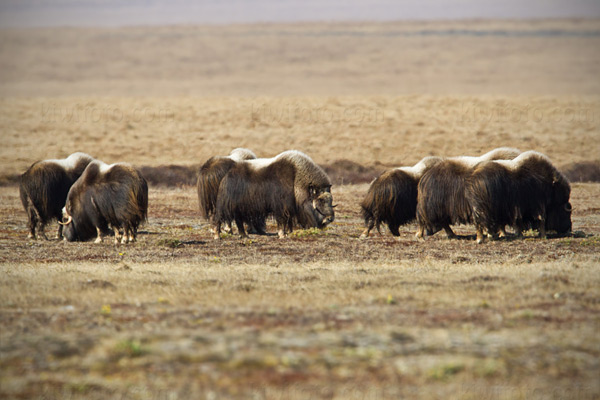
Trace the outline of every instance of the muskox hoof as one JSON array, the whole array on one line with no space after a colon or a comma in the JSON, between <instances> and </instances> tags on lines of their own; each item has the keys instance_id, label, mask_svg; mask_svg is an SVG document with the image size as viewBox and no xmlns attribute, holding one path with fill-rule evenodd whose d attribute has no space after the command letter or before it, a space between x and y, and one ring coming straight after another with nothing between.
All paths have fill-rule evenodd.
<instances>
[{"instance_id":1,"label":"muskox hoof","mask_svg":"<svg viewBox=\"0 0 600 400\"><path fill-rule=\"evenodd\" d=\"M102 243L102 241L103 241L101 237L97 237L94 242L95 243Z\"/></svg>"},{"instance_id":2,"label":"muskox hoof","mask_svg":"<svg viewBox=\"0 0 600 400\"><path fill-rule=\"evenodd\" d=\"M121 240L121 244L127 244L128 242L128 237L127 235L123 235L122 239Z\"/></svg>"},{"instance_id":3,"label":"muskox hoof","mask_svg":"<svg viewBox=\"0 0 600 400\"><path fill-rule=\"evenodd\" d=\"M35 240L36 238L37 237L33 234L31 233L30 232L27 236L28 239L32 239Z\"/></svg>"},{"instance_id":4,"label":"muskox hoof","mask_svg":"<svg viewBox=\"0 0 600 400\"><path fill-rule=\"evenodd\" d=\"M221 238L219 234L215 234L213 237L214 240L221 240Z\"/></svg>"}]
</instances>

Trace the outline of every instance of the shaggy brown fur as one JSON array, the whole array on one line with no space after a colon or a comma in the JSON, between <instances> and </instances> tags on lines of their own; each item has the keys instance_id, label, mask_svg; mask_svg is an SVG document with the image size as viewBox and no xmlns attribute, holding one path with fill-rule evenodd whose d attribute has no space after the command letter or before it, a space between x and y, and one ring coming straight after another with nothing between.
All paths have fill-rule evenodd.
<instances>
[{"instance_id":1,"label":"shaggy brown fur","mask_svg":"<svg viewBox=\"0 0 600 400\"><path fill-rule=\"evenodd\" d=\"M60 221L62 217L62 208L64 207L69 189L81 175L89 163L94 159L85 153L75 153L62 160L50 160L35 162L20 178L19 190L21 201L28 217L29 238L36 238L36 228L39 235L47 239L44 230L45 226L54 219ZM62 237L62 225L58 227L58 238Z\"/></svg>"},{"instance_id":2,"label":"shaggy brown fur","mask_svg":"<svg viewBox=\"0 0 600 400\"><path fill-rule=\"evenodd\" d=\"M139 225L146 220L148 203L148 187L146 181L139 171L130 165L123 163L108 165L98 161L91 162L82 175L70 189L65 208L65 217L68 218L65 227L65 238L69 241L85 241L97 236L96 242L102 241L102 235L111 227L115 233L115 243L119 240L123 231L122 243L135 240Z\"/></svg>"},{"instance_id":3,"label":"shaggy brown fur","mask_svg":"<svg viewBox=\"0 0 600 400\"><path fill-rule=\"evenodd\" d=\"M219 189L214 219L215 239L220 239L221 225L235 221L241 237L246 237L244 223L251 225L256 221L264 221L267 217L272 215L276 220L280 238L292 230L294 219L298 215L294 194L295 166L286 160L278 160L262 168L255 169L246 163L238 163L234 165L223 179Z\"/></svg>"},{"instance_id":4,"label":"shaggy brown fur","mask_svg":"<svg viewBox=\"0 0 600 400\"><path fill-rule=\"evenodd\" d=\"M433 234L441 229L445 230L449 238L455 236L449 225L460 224L466 224L471 222L471 212L470 207L465 197L465 181L473 170L459 161L445 160L430 168L422 177L418 185L418 197L416 214L419 227L417 237L422 238L425 230Z\"/></svg>"},{"instance_id":5,"label":"shaggy brown fur","mask_svg":"<svg viewBox=\"0 0 600 400\"><path fill-rule=\"evenodd\" d=\"M284 160L294 165L295 171L294 189L296 204L298 210L298 214L296 220L299 225L304 228L314 227L321 228L325 226L334 220L333 205L329 204L332 214L325 218L313 207L312 202L324 193L330 193L331 181L323 169L318 165L307 155L299 151L293 150L288 150L272 158L245 161L255 169L259 169L279 160Z\"/></svg>"},{"instance_id":6,"label":"shaggy brown fur","mask_svg":"<svg viewBox=\"0 0 600 400\"><path fill-rule=\"evenodd\" d=\"M401 167L386 171L372 182L364 199L361 203L361 209L366 228L360 237L367 237L375 226L380 233L380 223L386 223L392 235L399 236L399 226L413 221L416 217L417 191L418 183L424 172L443 159L437 157L427 157L412 167Z\"/></svg>"},{"instance_id":7,"label":"shaggy brown fur","mask_svg":"<svg viewBox=\"0 0 600 400\"><path fill-rule=\"evenodd\" d=\"M198 171L197 186L197 190L199 202L200 213L203 218L209 220L214 213L215 209L219 186L223 178L227 173L237 162L241 162L252 159L256 159L255 155L252 151L242 148L237 148L232 150L229 156L216 156L209 159Z\"/></svg>"},{"instance_id":8,"label":"shaggy brown fur","mask_svg":"<svg viewBox=\"0 0 600 400\"><path fill-rule=\"evenodd\" d=\"M534 151L528 151L511 161L494 161L505 170L504 175L509 177L510 183L505 183L502 189L489 188L487 197L481 194L482 182L488 180L493 181L493 174L489 171L499 171L498 167L486 165L482 165L473 178L469 195L474 206L480 208L483 203L496 194L494 190L499 190L501 194L510 190L514 193L507 196L506 201L510 202L515 218L508 218L506 223L514 227L519 236L523 229L531 228L538 229L541 238L546 236L546 230L552 230L562 234L568 233L571 229L570 184L563 174L559 172L545 155ZM494 223L490 212L482 208L477 219L478 227L486 227ZM507 182L506 177L499 182ZM501 200L494 198L492 202Z\"/></svg>"}]
</instances>

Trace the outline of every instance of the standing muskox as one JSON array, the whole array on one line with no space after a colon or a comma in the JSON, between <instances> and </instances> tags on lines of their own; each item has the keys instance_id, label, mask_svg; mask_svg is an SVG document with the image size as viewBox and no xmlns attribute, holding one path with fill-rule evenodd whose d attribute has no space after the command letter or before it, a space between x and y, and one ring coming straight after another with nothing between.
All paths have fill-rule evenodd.
<instances>
[{"instance_id":1,"label":"standing muskox","mask_svg":"<svg viewBox=\"0 0 600 400\"><path fill-rule=\"evenodd\" d=\"M471 208L467 200L465 190L467 180L477 165L482 162L494 160L511 160L520 154L519 150L508 148L498 148L487 153L480 157L460 157L450 158L436 164L424 173L418 185L418 196L416 212L418 227L416 236L421 239L426 231L431 234L443 229L449 238L456 237L449 225L464 224L472 222Z\"/></svg>"},{"instance_id":2,"label":"standing muskox","mask_svg":"<svg viewBox=\"0 0 600 400\"><path fill-rule=\"evenodd\" d=\"M223 178L227 173L236 163L252 159L256 159L256 155L251 150L243 148L237 148L232 150L229 156L218 156L212 157L204 163L198 172L197 189L201 217L209 220L214 213L215 209L219 186Z\"/></svg>"},{"instance_id":3,"label":"standing muskox","mask_svg":"<svg viewBox=\"0 0 600 400\"><path fill-rule=\"evenodd\" d=\"M291 231L295 223L305 228L310 227L322 228L334 220L334 213L330 189L331 183L326 173L305 154L293 150L284 152L272 158L249 160L235 164L223 179L219 188L214 222L216 233L214 238L219 238L221 224L235 221L241 235L246 236L242 223L254 224L258 221L263 221L271 214L277 222L280 237L284 236L286 232Z\"/></svg>"},{"instance_id":4,"label":"standing muskox","mask_svg":"<svg viewBox=\"0 0 600 400\"><path fill-rule=\"evenodd\" d=\"M121 230L123 233L121 243L135 242L138 226L147 219L148 193L147 182L138 170L125 163L120 163L109 165L99 161L91 162L81 176L73 185L69 191L64 212L64 236L67 241L85 241L96 237L96 243L101 242L103 235L111 227L114 231L116 244L121 238Z\"/></svg>"},{"instance_id":5,"label":"standing muskox","mask_svg":"<svg viewBox=\"0 0 600 400\"><path fill-rule=\"evenodd\" d=\"M395 236L399 236L399 226L413 221L416 217L417 198L419 181L425 172L443 160L439 157L426 157L412 167L402 167L386 171L372 183L365 198L361 203L362 214L365 221L366 228L361 235L362 238L367 237L375 225L379 232L379 226L382 222L387 223L390 232ZM510 148L497 148L479 157L459 157L449 160L460 160L461 163L471 167L484 160L505 159L511 159L517 156L521 151Z\"/></svg>"},{"instance_id":6,"label":"standing muskox","mask_svg":"<svg viewBox=\"0 0 600 400\"><path fill-rule=\"evenodd\" d=\"M364 199L361 203L361 208L366 227L360 238L367 238L375 226L380 233L380 223L387 223L390 232L395 236L399 236L399 226L410 222L415 219L416 213L418 183L424 172L442 160L438 157L426 157L412 167L400 167L385 172L372 182Z\"/></svg>"},{"instance_id":7,"label":"standing muskox","mask_svg":"<svg viewBox=\"0 0 600 400\"><path fill-rule=\"evenodd\" d=\"M510 161L495 161L482 163L476 167L466 183L466 196L472 210L473 221L477 229L477 243L484 241L484 230L491 234L502 230L507 224L515 229L517 236L521 237L523 229L530 228L538 229L540 237L545 238L547 230L552 230L561 234L568 233L571 229L570 185L565 177L556 169L545 155L534 151L529 151Z\"/></svg>"},{"instance_id":8,"label":"standing muskox","mask_svg":"<svg viewBox=\"0 0 600 400\"><path fill-rule=\"evenodd\" d=\"M21 175L19 189L21 201L28 217L29 238L36 238L36 229L43 238L47 239L44 229L47 224L54 219L60 221L62 217L62 210L65 204L69 190L73 184L81 175L93 158L86 154L78 152L72 154L65 159L40 161L33 164L26 172ZM62 237L62 225L58 227L58 237Z\"/></svg>"}]
</instances>

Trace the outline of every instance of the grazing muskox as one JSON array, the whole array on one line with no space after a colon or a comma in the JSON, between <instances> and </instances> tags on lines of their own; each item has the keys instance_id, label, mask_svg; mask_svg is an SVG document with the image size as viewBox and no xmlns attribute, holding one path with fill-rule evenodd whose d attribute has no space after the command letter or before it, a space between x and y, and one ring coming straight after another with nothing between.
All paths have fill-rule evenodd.
<instances>
[{"instance_id":1,"label":"grazing muskox","mask_svg":"<svg viewBox=\"0 0 600 400\"><path fill-rule=\"evenodd\" d=\"M263 221L271 214L277 221L280 238L293 229L293 225L297 224L305 228L310 227L322 228L334 220L334 207L330 190L331 183L325 172L306 155L297 151L286 151L272 158L249 160L234 165L223 179L219 188L214 222L216 233L215 238L219 238L220 226L224 223L235 221L241 235L245 237L245 232L239 223L255 224L259 221Z\"/></svg>"},{"instance_id":2,"label":"grazing muskox","mask_svg":"<svg viewBox=\"0 0 600 400\"><path fill-rule=\"evenodd\" d=\"M361 203L361 209L366 227L360 238L367 238L375 226L380 233L380 223L387 223L390 232L395 236L399 236L399 226L410 222L415 219L416 213L418 183L424 172L443 159L437 157L426 157L412 167L401 167L386 171L372 182L364 199Z\"/></svg>"},{"instance_id":3,"label":"grazing muskox","mask_svg":"<svg viewBox=\"0 0 600 400\"><path fill-rule=\"evenodd\" d=\"M19 189L21 201L28 217L29 238L36 238L36 229L43 238L47 239L44 229L47 224L54 219L60 221L62 217L62 211L70 188L81 175L93 158L86 154L78 152L72 154L65 159L40 161L33 164L26 172L21 175ZM58 237L62 237L62 225L58 227Z\"/></svg>"},{"instance_id":4,"label":"grazing muskox","mask_svg":"<svg viewBox=\"0 0 600 400\"><path fill-rule=\"evenodd\" d=\"M465 194L466 181L478 163L492 160L507 159L512 159L520 153L518 149L504 148L497 148L479 157L460 157L450 158L436 164L424 173L418 185L418 196L416 214L418 224L417 237L422 238L425 232L432 234L443 228L449 238L456 237L449 225L464 224L472 222L472 211Z\"/></svg>"},{"instance_id":5,"label":"grazing muskox","mask_svg":"<svg viewBox=\"0 0 600 400\"><path fill-rule=\"evenodd\" d=\"M547 229L563 234L568 233L571 229L570 185L565 177L556 169L545 155L534 151L528 151L513 160L486 162L477 166L468 180L466 187L466 196L472 210L473 221L477 229L477 243L483 242L485 230L493 234L507 225L511 226L515 229L517 236L521 237L523 229L530 228L538 229L540 237L545 238Z\"/></svg>"},{"instance_id":6,"label":"grazing muskox","mask_svg":"<svg viewBox=\"0 0 600 400\"><path fill-rule=\"evenodd\" d=\"M120 163L109 165L99 161L91 162L81 176L73 185L69 191L64 212L64 236L67 241L86 241L96 236L96 243L101 242L104 234L108 231L109 227L113 229L116 243L122 238L121 243L125 243L135 241L138 227L147 218L148 194L148 187L146 181L139 171L128 164Z\"/></svg>"},{"instance_id":7,"label":"grazing muskox","mask_svg":"<svg viewBox=\"0 0 600 400\"><path fill-rule=\"evenodd\" d=\"M242 148L237 148L232 150L229 156L215 156L206 161L198 171L197 190L201 216L209 221L214 213L219 186L223 178L231 168L238 162L251 159L256 159L256 155L251 150Z\"/></svg>"},{"instance_id":8,"label":"grazing muskox","mask_svg":"<svg viewBox=\"0 0 600 400\"><path fill-rule=\"evenodd\" d=\"M295 170L294 185L294 194L296 202L297 212L295 219L296 223L303 228L322 228L334 221L334 214L331 191L331 182L328 176L323 169L312 160L308 155L296 150L290 150L281 153L273 158L250 160L244 161L255 169L259 169L280 161L287 161L293 165Z\"/></svg>"},{"instance_id":9,"label":"grazing muskox","mask_svg":"<svg viewBox=\"0 0 600 400\"><path fill-rule=\"evenodd\" d=\"M264 221L266 217L273 215L276 221L279 237L283 238L287 232L292 230L294 219L297 213L294 192L295 167L287 161L282 160L256 170L246 163L235 164L222 180L218 194L214 221L215 239L220 239L221 226L224 222L230 224L234 221L242 238L247 236L243 224L251 225L257 221Z\"/></svg>"}]
</instances>

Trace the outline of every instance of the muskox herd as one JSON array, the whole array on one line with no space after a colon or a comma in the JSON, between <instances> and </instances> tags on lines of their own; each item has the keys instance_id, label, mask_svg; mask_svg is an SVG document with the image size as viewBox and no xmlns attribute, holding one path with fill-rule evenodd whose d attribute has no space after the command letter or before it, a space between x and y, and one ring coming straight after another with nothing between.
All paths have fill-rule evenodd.
<instances>
[{"instance_id":1,"label":"muskox herd","mask_svg":"<svg viewBox=\"0 0 600 400\"><path fill-rule=\"evenodd\" d=\"M443 229L449 238L456 237L450 225L475 224L477 242L481 244L486 236L494 238L506 235L506 226L511 227L519 237L525 229L537 229L541 238L549 231L565 234L571 231L570 187L566 178L556 169L545 155L534 151L521 152L512 148L498 148L478 157L426 157L413 166L395 168L385 172L372 182L361 206L366 228L360 237L367 238L374 227L380 232L380 224L386 224L393 236L399 236L399 226L417 221L417 238L432 235ZM241 237L247 237L247 233L266 234L266 219L273 218L277 226L277 234L281 239L296 227L322 229L335 220L335 215L330 180L325 171L304 153L293 150L283 152L272 158L258 158L251 150L238 148L226 156L215 156L206 161L198 171L197 190L201 216L210 222L215 239L220 239L223 229L231 231L234 223ZM29 237L45 236L44 227L53 220L59 221L58 236L68 241L85 241L94 239L99 242L112 231L117 244L135 241L139 225L147 219L148 186L140 171L126 163L106 164L83 153L75 153L62 160L47 160L34 163L20 178L20 197L28 217Z\"/></svg>"},{"instance_id":2,"label":"muskox herd","mask_svg":"<svg viewBox=\"0 0 600 400\"><path fill-rule=\"evenodd\" d=\"M545 155L534 151L521 152L511 148L498 148L480 157L455 157L451 158L427 157L412 167L401 167L385 172L372 183L361 206L366 228L361 237L367 237L372 229L386 223L391 233L398 237L398 226L417 220L418 227L416 235L419 239L434 234L443 229L449 238L456 237L450 225L475 224L477 243L483 242L485 237L506 236L505 226L511 226L519 238L524 229L537 229L543 239L549 229L563 235L571 231L570 186L566 178L556 169Z\"/></svg>"},{"instance_id":3,"label":"muskox herd","mask_svg":"<svg viewBox=\"0 0 600 400\"><path fill-rule=\"evenodd\" d=\"M36 234L47 239L44 230L46 225L53 220L59 221L58 236L68 241L86 241L96 237L95 242L101 242L104 237L112 228L116 242L126 243L135 241L139 225L146 220L148 203L148 189L147 182L138 170L126 163L106 164L83 153L74 153L65 159L40 161L35 163L21 176L19 189L21 201L28 216L29 238L36 238Z\"/></svg>"}]
</instances>

